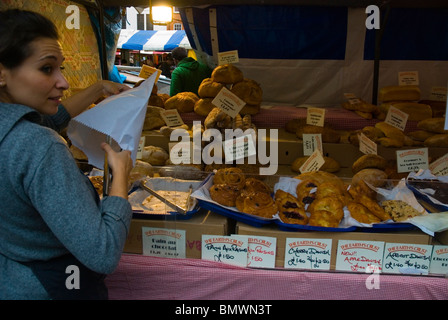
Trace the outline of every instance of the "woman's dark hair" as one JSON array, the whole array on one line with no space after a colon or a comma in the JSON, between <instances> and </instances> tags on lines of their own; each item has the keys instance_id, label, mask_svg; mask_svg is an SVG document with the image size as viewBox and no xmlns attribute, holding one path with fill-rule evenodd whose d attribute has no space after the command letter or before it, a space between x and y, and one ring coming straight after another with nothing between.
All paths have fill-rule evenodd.
<instances>
[{"instance_id":1,"label":"woman's dark hair","mask_svg":"<svg viewBox=\"0 0 448 320\"><path fill-rule=\"evenodd\" d=\"M26 59L33 54L30 43L39 38L49 38L57 40L59 39L58 33L56 28L52 21L38 13L30 11L16 9L0 10L0 63L9 69L17 67Z\"/></svg>"}]
</instances>

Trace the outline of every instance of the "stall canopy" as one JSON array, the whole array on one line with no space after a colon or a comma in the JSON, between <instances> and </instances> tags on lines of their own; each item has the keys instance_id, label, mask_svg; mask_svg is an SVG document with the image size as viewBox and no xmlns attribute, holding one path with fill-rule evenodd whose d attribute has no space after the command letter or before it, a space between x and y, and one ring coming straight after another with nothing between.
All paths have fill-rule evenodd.
<instances>
[{"instance_id":1,"label":"stall canopy","mask_svg":"<svg viewBox=\"0 0 448 320\"><path fill-rule=\"evenodd\" d=\"M179 46L188 49L192 49L184 30L129 30L123 29L120 33L118 41L117 48L122 49L138 50L161 51L170 51Z\"/></svg>"}]
</instances>

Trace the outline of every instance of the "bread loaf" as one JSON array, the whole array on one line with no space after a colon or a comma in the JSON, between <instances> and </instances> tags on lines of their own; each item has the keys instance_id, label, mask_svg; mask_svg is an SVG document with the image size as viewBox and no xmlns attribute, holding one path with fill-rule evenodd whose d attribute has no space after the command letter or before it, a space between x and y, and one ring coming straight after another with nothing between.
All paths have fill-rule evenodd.
<instances>
[{"instance_id":1,"label":"bread loaf","mask_svg":"<svg viewBox=\"0 0 448 320\"><path fill-rule=\"evenodd\" d=\"M365 154L357 159L352 165L352 172L355 174L360 171L367 168L374 168L378 169L383 170L386 168L387 164L387 160L381 156L380 155L372 154Z\"/></svg>"},{"instance_id":2,"label":"bread loaf","mask_svg":"<svg viewBox=\"0 0 448 320\"><path fill-rule=\"evenodd\" d=\"M198 89L198 93L199 97L204 98L212 98L216 96L224 86L222 83L216 82L211 78L205 78L201 83Z\"/></svg>"},{"instance_id":3,"label":"bread loaf","mask_svg":"<svg viewBox=\"0 0 448 320\"><path fill-rule=\"evenodd\" d=\"M408 102L394 101L392 102L387 102L380 104L380 108L386 115L388 111L391 106L407 114L408 114L408 121L420 121L432 117L432 109L429 105L420 103L412 102Z\"/></svg>"},{"instance_id":4,"label":"bread loaf","mask_svg":"<svg viewBox=\"0 0 448 320\"><path fill-rule=\"evenodd\" d=\"M213 81L225 84L233 84L242 81L244 77L242 71L238 68L231 64L224 64L226 65L221 65L215 68L212 73L211 77Z\"/></svg>"},{"instance_id":5,"label":"bread loaf","mask_svg":"<svg viewBox=\"0 0 448 320\"><path fill-rule=\"evenodd\" d=\"M193 112L194 111L194 107L199 98L195 93L189 92L181 92L170 98L165 101L165 109L176 109L181 113Z\"/></svg>"},{"instance_id":6,"label":"bread loaf","mask_svg":"<svg viewBox=\"0 0 448 320\"><path fill-rule=\"evenodd\" d=\"M424 146L429 147L448 147L448 134L435 134L424 141Z\"/></svg>"},{"instance_id":7,"label":"bread loaf","mask_svg":"<svg viewBox=\"0 0 448 320\"><path fill-rule=\"evenodd\" d=\"M216 107L212 102L213 98L201 98L195 103L194 110L195 113L202 116L206 116Z\"/></svg>"},{"instance_id":8,"label":"bread loaf","mask_svg":"<svg viewBox=\"0 0 448 320\"><path fill-rule=\"evenodd\" d=\"M438 118L434 118L426 119L421 121L417 124L417 128L431 132L436 133L448 133L448 130L445 130L444 127L445 122L445 118L440 117Z\"/></svg>"},{"instance_id":9,"label":"bread loaf","mask_svg":"<svg viewBox=\"0 0 448 320\"><path fill-rule=\"evenodd\" d=\"M250 105L259 105L262 101L262 96L263 92L259 84L255 80L245 78L241 81L233 85L230 91L237 96L246 103Z\"/></svg>"},{"instance_id":10,"label":"bread loaf","mask_svg":"<svg viewBox=\"0 0 448 320\"><path fill-rule=\"evenodd\" d=\"M416 101L420 100L420 90L418 86L388 86L382 87L379 91L378 100L383 102L390 101Z\"/></svg>"},{"instance_id":11,"label":"bread loaf","mask_svg":"<svg viewBox=\"0 0 448 320\"><path fill-rule=\"evenodd\" d=\"M402 146L404 143L404 132L399 129L385 122L379 122L375 124L375 127L379 129L384 133L385 137L386 138L380 138L379 141L387 141L387 144L391 144L389 145L384 145L387 146L397 145ZM395 141L392 142L391 139ZM390 139L385 139L388 138Z\"/></svg>"},{"instance_id":12,"label":"bread loaf","mask_svg":"<svg viewBox=\"0 0 448 320\"><path fill-rule=\"evenodd\" d=\"M335 159L328 157L324 156L324 161L325 161L321 168L318 170L332 173L340 170L340 165ZM304 156L298 158L294 160L291 166L292 171L300 173L300 168L305 162L309 157L310 156Z\"/></svg>"}]
</instances>

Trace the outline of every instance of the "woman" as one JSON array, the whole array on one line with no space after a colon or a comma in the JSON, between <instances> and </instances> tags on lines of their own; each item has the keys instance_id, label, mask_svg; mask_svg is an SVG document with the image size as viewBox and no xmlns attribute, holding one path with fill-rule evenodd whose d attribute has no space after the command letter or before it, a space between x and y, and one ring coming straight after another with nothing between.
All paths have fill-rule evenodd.
<instances>
[{"instance_id":1,"label":"woman","mask_svg":"<svg viewBox=\"0 0 448 320\"><path fill-rule=\"evenodd\" d=\"M104 284L104 275L112 272L118 264L126 238L131 216L131 209L127 197L127 181L132 165L129 151L115 152L105 143L101 146L107 154L113 175L109 195L100 201L96 192L89 180L78 168L65 142L57 132L66 127L70 119L78 114L103 95L114 94L127 89L125 85L102 80L61 103L63 92L69 86L62 73L63 56L54 24L39 14L20 10L0 11L0 176L2 181L0 188L0 299L107 299L107 289Z\"/></svg>"}]
</instances>

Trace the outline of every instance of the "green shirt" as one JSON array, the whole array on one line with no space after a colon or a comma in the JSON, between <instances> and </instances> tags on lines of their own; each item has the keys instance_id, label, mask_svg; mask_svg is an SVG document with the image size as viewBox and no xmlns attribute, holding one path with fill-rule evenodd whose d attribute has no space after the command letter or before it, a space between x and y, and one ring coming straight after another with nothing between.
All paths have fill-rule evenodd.
<instances>
[{"instance_id":1,"label":"green shirt","mask_svg":"<svg viewBox=\"0 0 448 320\"><path fill-rule=\"evenodd\" d=\"M180 92L192 92L198 95L198 90L199 86L204 79L210 77L212 70L207 66L201 63L190 57L187 57L180 61L177 66L172 73L170 91L170 96L173 96Z\"/></svg>"}]
</instances>

